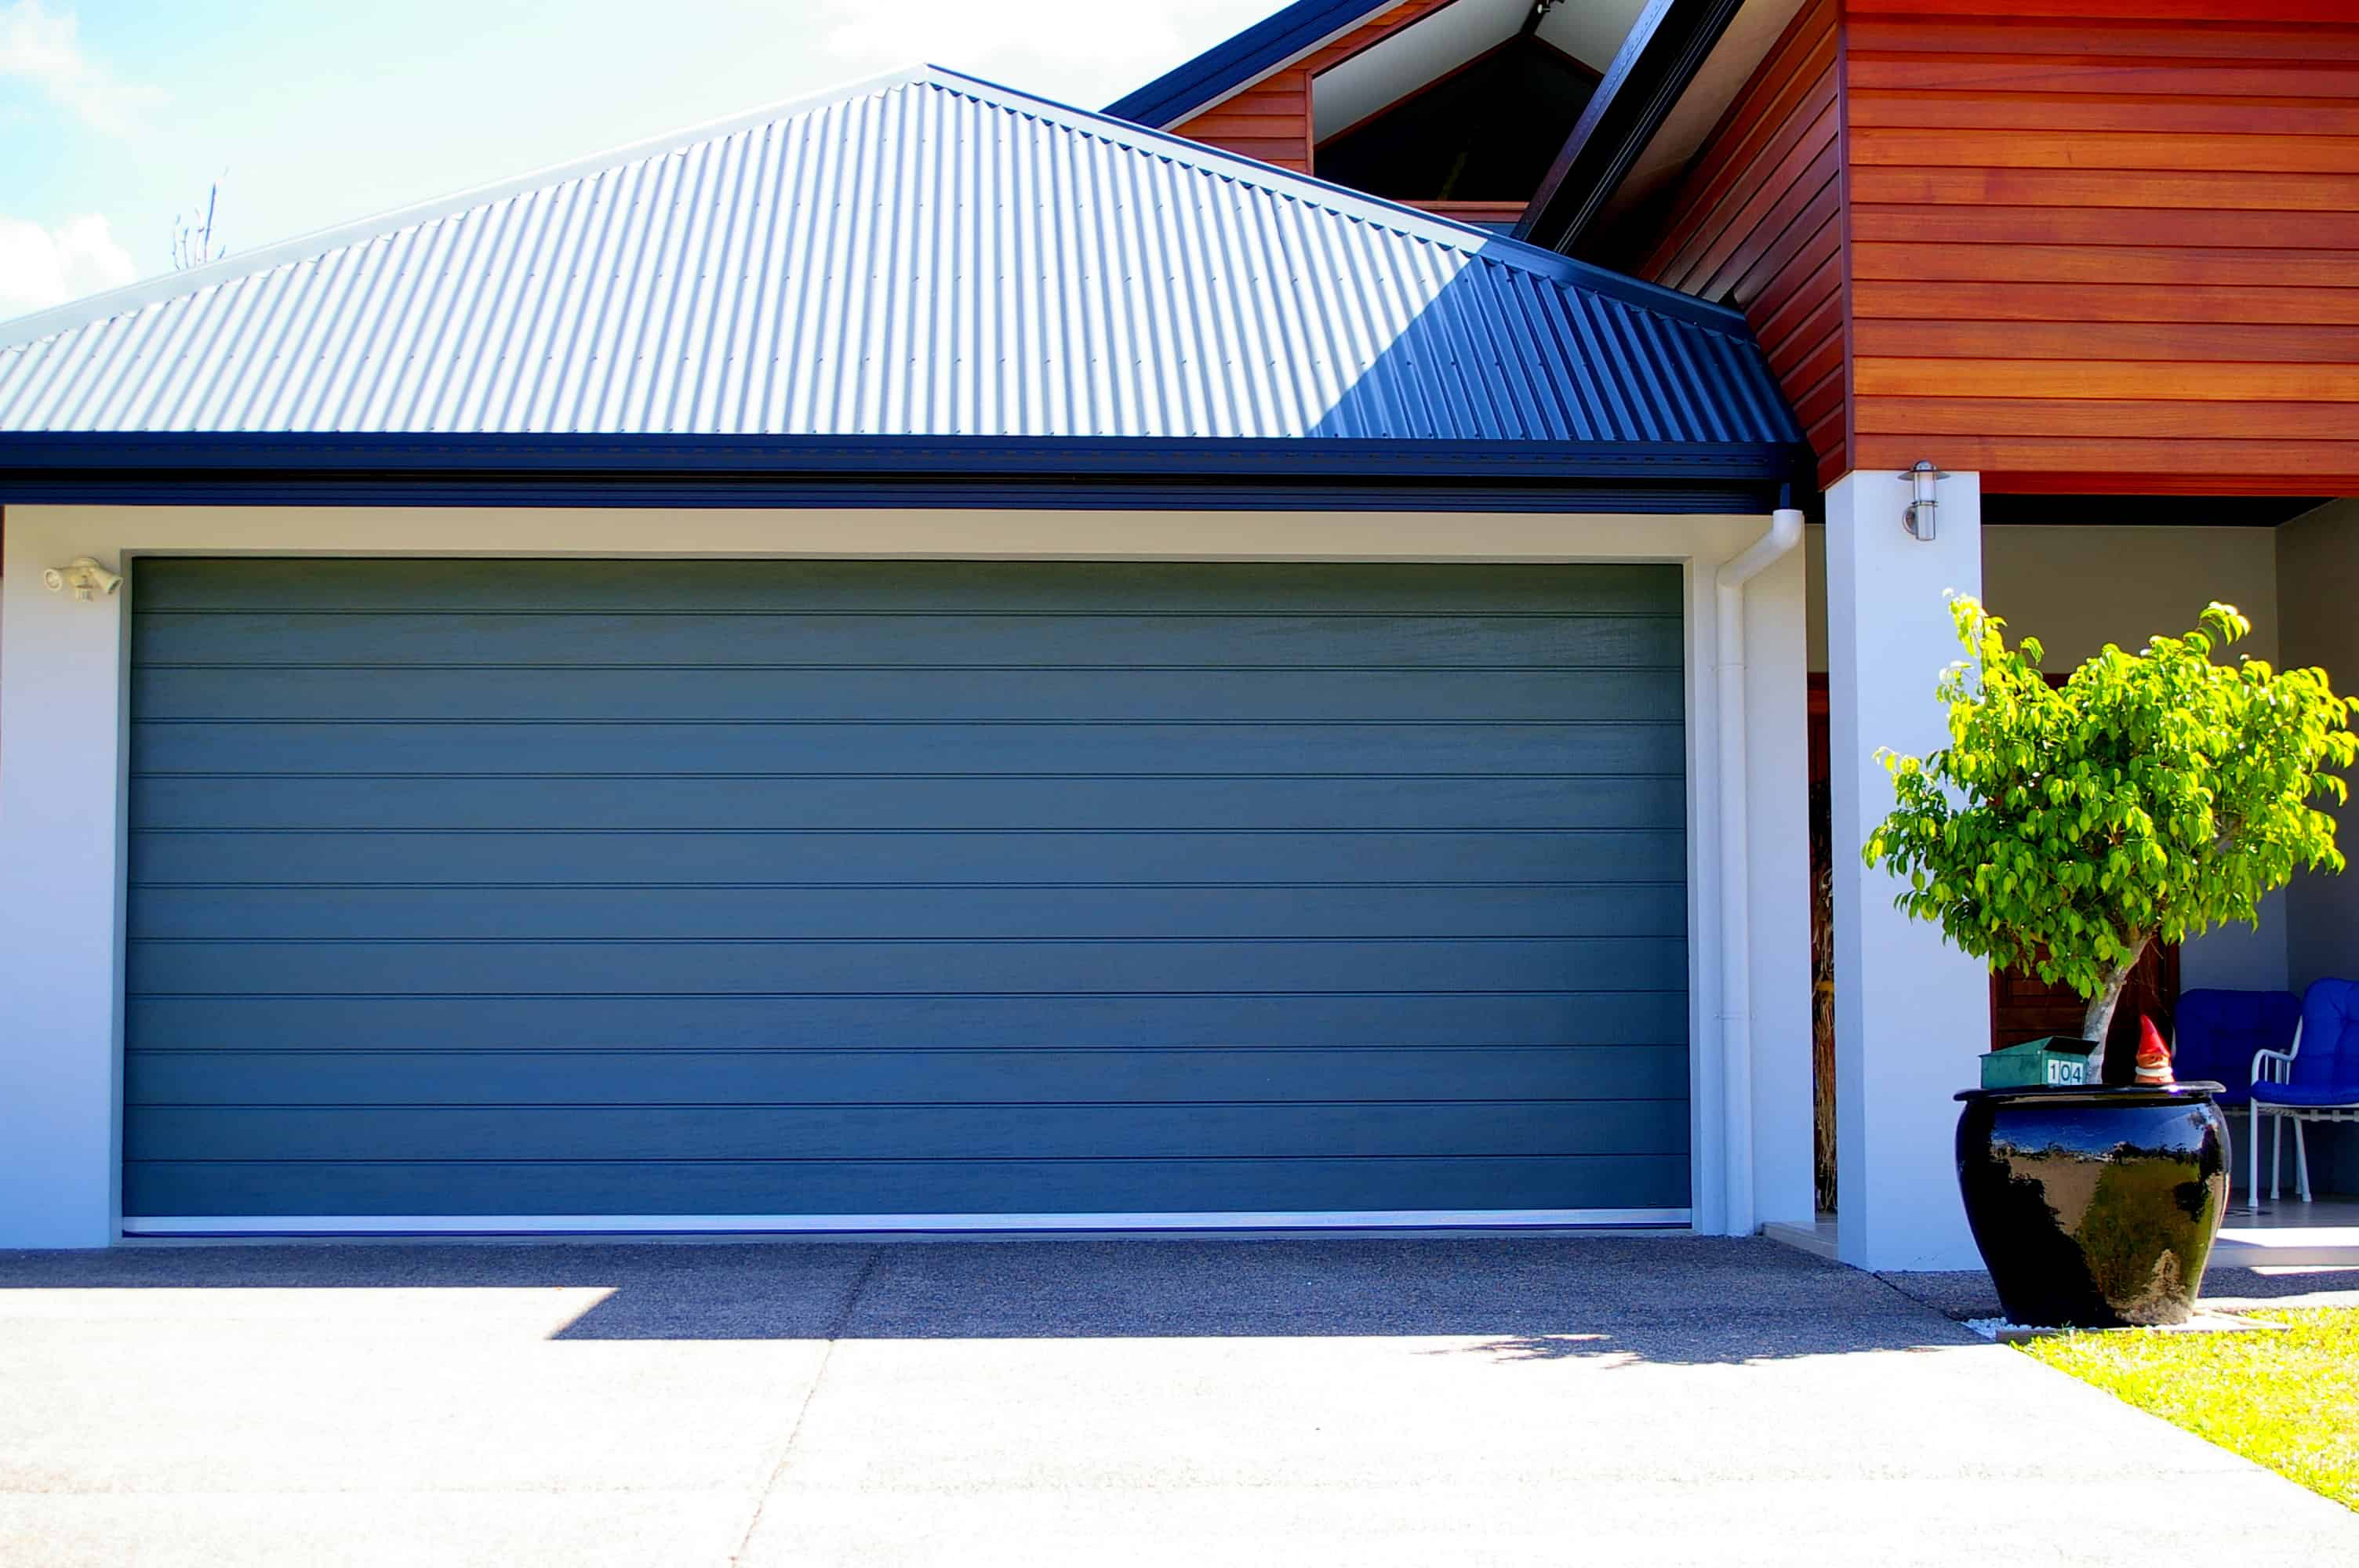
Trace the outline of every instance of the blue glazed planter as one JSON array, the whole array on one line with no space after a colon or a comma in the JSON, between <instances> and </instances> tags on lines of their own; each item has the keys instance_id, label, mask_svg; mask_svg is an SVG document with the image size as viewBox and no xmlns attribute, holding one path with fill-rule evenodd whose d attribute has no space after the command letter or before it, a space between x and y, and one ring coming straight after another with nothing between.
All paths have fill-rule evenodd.
<instances>
[{"instance_id":1,"label":"blue glazed planter","mask_svg":"<svg viewBox=\"0 0 2359 1568\"><path fill-rule=\"evenodd\" d=\"M2191 1083L2165 1087L2029 1087L1965 1091L1956 1140L1957 1169L1967 1217L2008 1319L2027 1325L2100 1327L2176 1324L2190 1317L2228 1198L2230 1149L2225 1118L2213 1101L2219 1084Z\"/></svg>"}]
</instances>

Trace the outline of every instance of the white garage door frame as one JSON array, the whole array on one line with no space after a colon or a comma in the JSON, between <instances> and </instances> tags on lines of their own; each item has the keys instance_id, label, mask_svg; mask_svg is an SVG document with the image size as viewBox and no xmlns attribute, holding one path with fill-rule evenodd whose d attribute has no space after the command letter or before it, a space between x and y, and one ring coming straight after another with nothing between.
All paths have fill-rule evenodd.
<instances>
[{"instance_id":1,"label":"white garage door frame","mask_svg":"<svg viewBox=\"0 0 2359 1568\"><path fill-rule=\"evenodd\" d=\"M1665 1222L1714 1234L1751 1234L1759 1219L1807 1219L1811 1203L1806 741L1803 565L1795 551L1746 589L1747 863L1724 868L1712 810L1718 773L1712 569L1759 536L1767 518L1497 513L473 508L13 505L7 508L0 607L0 1246L94 1247L124 1238L120 1201L129 619L122 598L81 602L43 589L41 571L86 554L115 568L143 554L369 556L1411 562L1670 562L1685 568L1692 1212L1635 1215L1014 1216L1019 1228L1249 1228L1312 1225L1522 1226ZM1720 1044L1720 888L1731 873L1746 885L1753 1019L1750 1107L1728 1105ZM683 1228L662 1216L375 1219L370 1230L626 1230ZM786 1223L774 1217L707 1217L696 1229L877 1228L861 1217ZM1754 1155L1748 1184L1724 1155L1747 1121Z\"/></svg>"}]
</instances>

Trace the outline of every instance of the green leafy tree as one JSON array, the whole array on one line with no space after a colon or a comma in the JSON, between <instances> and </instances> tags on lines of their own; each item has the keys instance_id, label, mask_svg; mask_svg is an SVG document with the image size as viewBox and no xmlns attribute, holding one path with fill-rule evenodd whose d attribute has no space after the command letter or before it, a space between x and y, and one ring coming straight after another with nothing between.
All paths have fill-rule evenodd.
<instances>
[{"instance_id":1,"label":"green leafy tree","mask_svg":"<svg viewBox=\"0 0 2359 1568\"><path fill-rule=\"evenodd\" d=\"M2231 921L2257 924L2257 902L2304 868L2343 870L2333 818L2316 803L2347 799L2343 781L2327 769L2350 765L2359 746L2348 725L2353 703L2335 696L2322 669L2277 670L2246 656L2223 665L2212 654L2249 633L2250 622L2232 606L2212 602L2196 631L2152 639L2140 654L2109 644L2055 687L2041 673L2042 648L2035 637L2006 645L2003 622L1969 597L1951 601L1958 635L1970 657L1950 667L1938 688L1949 709L1950 746L1923 758L1880 752L1898 803L1864 845L1864 859L1907 881L1897 906L1940 925L1952 944L2002 969L2027 967L2047 983L2068 985L2087 1001L2083 1036L2103 1043L2129 973L2152 942L2178 943Z\"/></svg>"}]
</instances>

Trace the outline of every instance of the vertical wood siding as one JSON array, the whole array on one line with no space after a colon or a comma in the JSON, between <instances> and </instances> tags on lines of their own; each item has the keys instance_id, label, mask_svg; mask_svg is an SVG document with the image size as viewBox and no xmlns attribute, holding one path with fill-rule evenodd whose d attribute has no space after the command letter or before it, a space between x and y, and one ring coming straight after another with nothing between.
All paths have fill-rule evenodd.
<instances>
[{"instance_id":1,"label":"vertical wood siding","mask_svg":"<svg viewBox=\"0 0 2359 1568\"><path fill-rule=\"evenodd\" d=\"M1190 118L1168 127L1174 134L1300 173L1311 173L1312 155L1311 78L1447 4L1451 0L1407 0L1266 79Z\"/></svg>"},{"instance_id":2,"label":"vertical wood siding","mask_svg":"<svg viewBox=\"0 0 2359 1568\"><path fill-rule=\"evenodd\" d=\"M2359 490L2359 9L2345 0L1851 0L1844 24L1854 355L1854 463L1896 470L1921 456L1982 471L1999 491L2318 494Z\"/></svg>"},{"instance_id":3,"label":"vertical wood siding","mask_svg":"<svg viewBox=\"0 0 2359 1568\"><path fill-rule=\"evenodd\" d=\"M1799 14L1751 78L1696 158L1665 211L1661 231L1635 270L1643 277L1744 310L1818 459L1822 481L1830 481L1850 468L1846 334L1849 283L1841 143L1839 0L1817 0Z\"/></svg>"}]
</instances>

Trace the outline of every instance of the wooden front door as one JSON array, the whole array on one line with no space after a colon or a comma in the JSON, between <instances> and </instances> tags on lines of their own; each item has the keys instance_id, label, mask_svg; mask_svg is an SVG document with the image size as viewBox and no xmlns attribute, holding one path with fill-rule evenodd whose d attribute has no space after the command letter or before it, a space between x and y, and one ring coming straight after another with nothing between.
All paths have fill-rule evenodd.
<instances>
[{"instance_id":1,"label":"wooden front door","mask_svg":"<svg viewBox=\"0 0 2359 1568\"><path fill-rule=\"evenodd\" d=\"M2079 1036L2086 1003L2068 987L2048 984L2027 972L2006 972L1992 976L1992 1044L1997 1048L2048 1035ZM2135 1054L2141 1015L2151 1016L2167 1040L2170 1034L2180 987L2179 949L2174 946L2151 946L2136 968L2118 1006L2108 1037L2108 1048L2119 1044L2125 1053Z\"/></svg>"}]
</instances>

